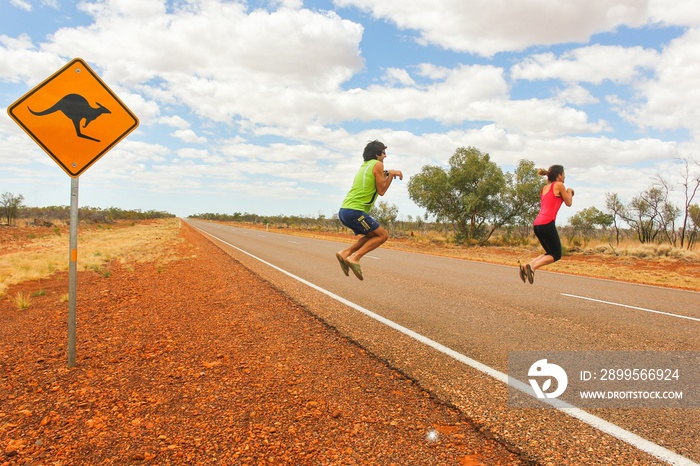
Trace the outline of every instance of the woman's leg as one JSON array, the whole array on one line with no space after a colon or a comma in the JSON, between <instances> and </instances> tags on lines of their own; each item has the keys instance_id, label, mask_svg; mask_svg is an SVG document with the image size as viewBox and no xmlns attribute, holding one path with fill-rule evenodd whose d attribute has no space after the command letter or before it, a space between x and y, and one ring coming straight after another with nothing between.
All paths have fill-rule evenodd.
<instances>
[{"instance_id":1,"label":"woman's leg","mask_svg":"<svg viewBox=\"0 0 700 466\"><path fill-rule=\"evenodd\" d=\"M545 225L539 225L534 227L534 231L543 248L545 249L545 253L531 260L529 264L531 269L534 271L541 267L554 263L561 257L561 242L554 223L552 223Z\"/></svg>"},{"instance_id":2,"label":"woman's leg","mask_svg":"<svg viewBox=\"0 0 700 466\"><path fill-rule=\"evenodd\" d=\"M534 271L543 266L551 264L555 262L553 256L546 254L544 254L539 256L532 260L529 264L532 270Z\"/></svg>"}]
</instances>

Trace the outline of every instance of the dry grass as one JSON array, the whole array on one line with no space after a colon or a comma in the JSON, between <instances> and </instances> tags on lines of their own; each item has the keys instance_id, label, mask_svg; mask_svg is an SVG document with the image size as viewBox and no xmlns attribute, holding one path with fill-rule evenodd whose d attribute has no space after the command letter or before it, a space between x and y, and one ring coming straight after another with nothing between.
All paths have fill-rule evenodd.
<instances>
[{"instance_id":1,"label":"dry grass","mask_svg":"<svg viewBox=\"0 0 700 466\"><path fill-rule=\"evenodd\" d=\"M19 292L15 296L13 300L16 306L19 310L23 310L28 309L31 303L31 299L28 293Z\"/></svg>"},{"instance_id":2,"label":"dry grass","mask_svg":"<svg viewBox=\"0 0 700 466\"><path fill-rule=\"evenodd\" d=\"M131 262L155 262L157 267L163 268L168 262L177 258L171 252L172 246L182 240L178 236L181 219L164 219L150 222L132 223L115 227L87 227L78 233L78 270L93 270L108 278L109 274L108 263L116 259L125 265ZM22 246L21 250L0 255L0 296L4 295L5 291L9 285L48 277L56 272L68 270L69 260L69 235L64 232L60 234L53 233L31 238Z\"/></svg>"}]
</instances>

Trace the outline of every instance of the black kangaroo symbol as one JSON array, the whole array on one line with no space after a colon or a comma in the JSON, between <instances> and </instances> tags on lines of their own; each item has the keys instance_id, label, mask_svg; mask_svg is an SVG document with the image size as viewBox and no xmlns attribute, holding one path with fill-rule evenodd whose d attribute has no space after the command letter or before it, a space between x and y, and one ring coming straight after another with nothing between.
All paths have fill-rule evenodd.
<instances>
[{"instance_id":1,"label":"black kangaroo symbol","mask_svg":"<svg viewBox=\"0 0 700 466\"><path fill-rule=\"evenodd\" d=\"M97 108L92 107L83 96L76 94L68 94L47 110L36 112L27 107L32 114L39 116L47 115L55 112L60 111L73 122L78 137L98 142L99 140L81 133L80 126L81 120L86 120L82 128L86 128L88 124L104 113L109 114L112 112L97 102Z\"/></svg>"}]
</instances>

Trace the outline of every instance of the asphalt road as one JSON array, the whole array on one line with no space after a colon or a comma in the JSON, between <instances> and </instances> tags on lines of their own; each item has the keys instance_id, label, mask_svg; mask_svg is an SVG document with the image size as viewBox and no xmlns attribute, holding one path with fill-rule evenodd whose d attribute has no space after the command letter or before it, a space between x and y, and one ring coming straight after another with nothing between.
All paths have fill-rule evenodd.
<instances>
[{"instance_id":1,"label":"asphalt road","mask_svg":"<svg viewBox=\"0 0 700 466\"><path fill-rule=\"evenodd\" d=\"M537 271L534 286L520 282L516 268L379 248L362 259L365 281L343 275L333 254L346 244L189 220L193 226L219 239L223 248L348 337L356 341L446 401L461 408L474 422L525 452L532 448L532 456L544 462L566 459L576 465L576 457L594 449L599 452L600 464L658 464L695 464L700 461L700 408L662 408L590 409L578 417L553 409L514 409L508 406L508 388L498 376L508 373L509 353L524 351L564 351L587 352L614 351L700 351L700 293ZM453 352L467 360L456 360L448 353Z\"/></svg>"}]
</instances>

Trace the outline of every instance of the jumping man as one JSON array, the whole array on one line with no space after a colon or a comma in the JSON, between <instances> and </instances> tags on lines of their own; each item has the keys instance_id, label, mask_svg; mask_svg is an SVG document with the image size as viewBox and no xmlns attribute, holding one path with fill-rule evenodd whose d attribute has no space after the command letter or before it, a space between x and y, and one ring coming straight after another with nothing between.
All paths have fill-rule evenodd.
<instances>
[{"instance_id":1,"label":"jumping man","mask_svg":"<svg viewBox=\"0 0 700 466\"><path fill-rule=\"evenodd\" d=\"M345 275L349 275L350 269L358 279L363 280L362 270L359 261L364 255L377 248L389 238L389 232L369 215L378 195L383 196L395 178L403 179L403 173L398 170L385 170L383 162L386 157L386 146L377 139L368 143L364 150L363 157L364 161L354 179L353 184L344 201L339 211L339 219L343 225L349 228L357 235L363 235L352 246L335 254Z\"/></svg>"}]
</instances>

